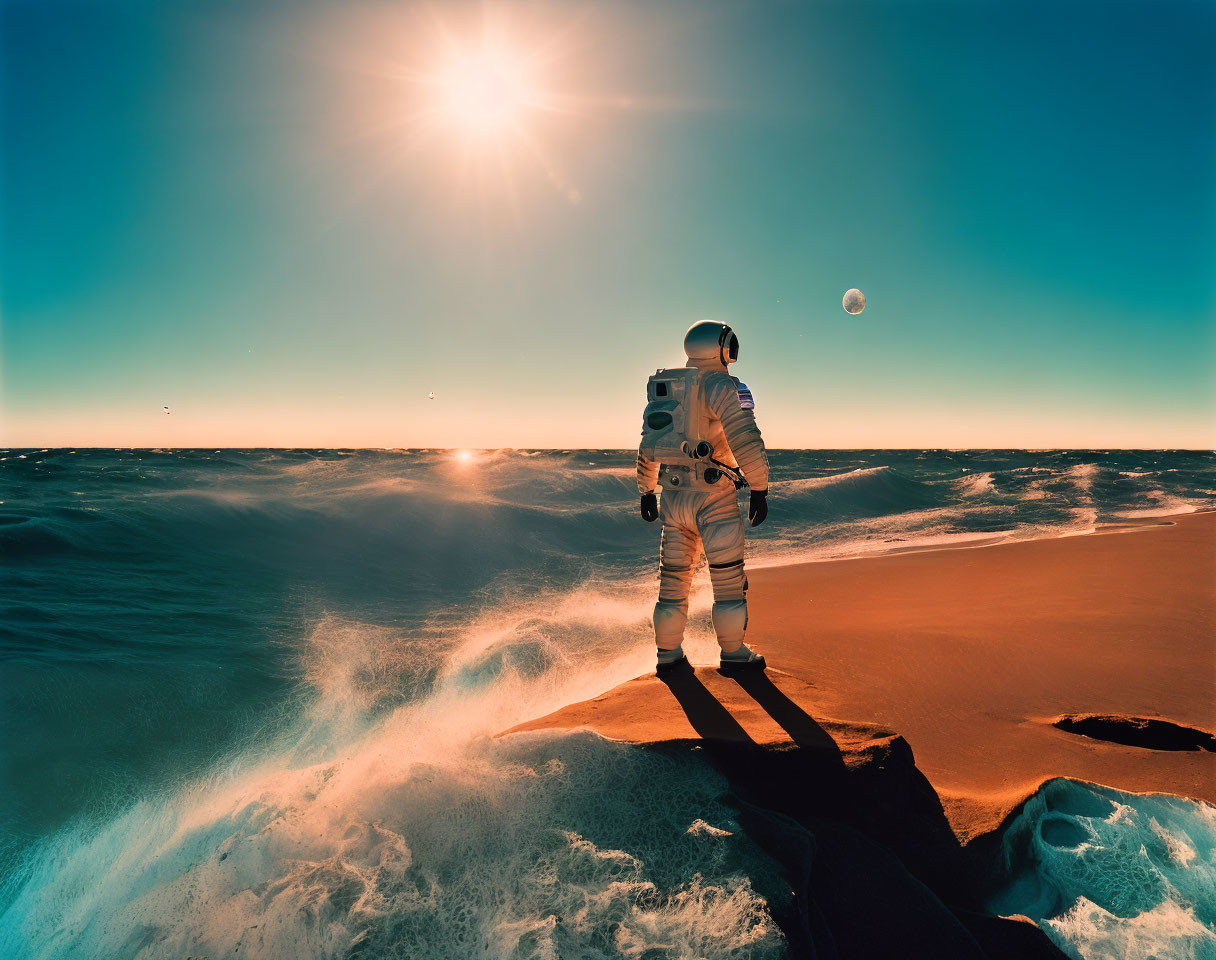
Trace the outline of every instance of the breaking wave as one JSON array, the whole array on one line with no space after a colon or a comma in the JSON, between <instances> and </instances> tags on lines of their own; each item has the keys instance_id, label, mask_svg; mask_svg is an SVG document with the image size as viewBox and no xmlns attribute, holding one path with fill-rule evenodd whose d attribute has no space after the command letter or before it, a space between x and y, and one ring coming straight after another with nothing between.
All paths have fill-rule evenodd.
<instances>
[{"instance_id":1,"label":"breaking wave","mask_svg":"<svg viewBox=\"0 0 1216 960\"><path fill-rule=\"evenodd\" d=\"M1207 803L1172 796L1128 794L1102 786L1058 778L1043 785L1003 835L1004 864L1009 876L1008 886L990 905L998 914L1023 914L1037 921L1068 955L1089 960L1210 960L1216 956L1216 808Z\"/></svg>"},{"instance_id":2,"label":"breaking wave","mask_svg":"<svg viewBox=\"0 0 1216 960\"><path fill-rule=\"evenodd\" d=\"M77 823L25 852L0 923L0 945L8 956L180 958L189 954L316 957L653 955L778 956L784 942L770 915L769 898L785 895L777 869L737 831L722 777L696 761L629 749L588 735L529 735L495 740L493 733L631 678L650 662L639 641L647 614L621 597L601 596L595 617L568 618L569 605L598 599L584 595L473 619L454 634L414 638L371 625L326 619L300 651L306 682L291 713L299 719L257 737L206 776L142 798L116 816Z\"/></svg>"}]
</instances>

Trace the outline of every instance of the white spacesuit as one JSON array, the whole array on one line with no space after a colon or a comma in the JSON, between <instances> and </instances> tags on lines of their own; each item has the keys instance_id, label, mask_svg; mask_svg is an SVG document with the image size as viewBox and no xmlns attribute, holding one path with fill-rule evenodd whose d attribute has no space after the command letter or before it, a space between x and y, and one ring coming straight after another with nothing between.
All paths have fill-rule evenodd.
<instances>
[{"instance_id":1,"label":"white spacesuit","mask_svg":"<svg viewBox=\"0 0 1216 960\"><path fill-rule=\"evenodd\" d=\"M764 444L753 414L754 402L747 386L728 374L726 366L738 358L738 338L727 324L703 320L689 328L684 343L689 366L659 371L650 380L636 471L643 518L662 520L659 597L653 615L660 671L685 662L682 647L692 575L703 547L714 593L712 620L721 650L721 665L725 670L764 668L764 658L747 648L743 637L747 621L744 533L735 484L751 486L749 518L754 527L767 516L768 463ZM662 486L661 504L655 494L656 483Z\"/></svg>"}]
</instances>

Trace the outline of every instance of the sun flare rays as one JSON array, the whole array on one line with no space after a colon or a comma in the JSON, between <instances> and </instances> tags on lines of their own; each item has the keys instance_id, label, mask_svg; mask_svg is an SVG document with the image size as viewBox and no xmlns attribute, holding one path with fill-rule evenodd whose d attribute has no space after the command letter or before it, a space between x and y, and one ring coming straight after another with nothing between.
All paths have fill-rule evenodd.
<instances>
[{"instance_id":1,"label":"sun flare rays","mask_svg":"<svg viewBox=\"0 0 1216 960\"><path fill-rule=\"evenodd\" d=\"M526 177L549 183L562 198L576 204L581 196L567 174L558 170L555 145L568 133L561 125L596 107L593 100L573 93L579 81L569 65L569 29L558 25L545 26L508 18L499 8L486 6L473 19L443 19L433 13L425 29L414 31L391 62L380 64L371 72L395 91L372 127L374 139L390 141L389 151L400 163L410 158L428 159L448 178L455 176L462 190L497 196L511 202Z\"/></svg>"},{"instance_id":2,"label":"sun flare rays","mask_svg":"<svg viewBox=\"0 0 1216 960\"><path fill-rule=\"evenodd\" d=\"M588 152L615 148L622 115L650 110L679 111L690 106L620 90L619 68L603 39L614 29L593 21L602 13L559 14L551 7L486 3L462 7L385 13L348 33L336 56L359 81L357 100L346 99L342 122L352 149L362 149L365 160L355 191L364 194L410 183L438 202L515 212L517 218L546 195L573 207L583 203Z\"/></svg>"}]
</instances>

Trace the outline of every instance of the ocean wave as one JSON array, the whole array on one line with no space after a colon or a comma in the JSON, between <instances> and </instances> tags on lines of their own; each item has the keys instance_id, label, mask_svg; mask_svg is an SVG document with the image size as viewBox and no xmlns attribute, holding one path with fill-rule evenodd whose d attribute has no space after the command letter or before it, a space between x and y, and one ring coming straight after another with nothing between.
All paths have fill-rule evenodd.
<instances>
[{"instance_id":1,"label":"ocean wave","mask_svg":"<svg viewBox=\"0 0 1216 960\"><path fill-rule=\"evenodd\" d=\"M892 467L885 465L818 477L776 481L770 485L772 495L801 519L810 520L818 517L871 516L903 512L942 502L949 496L948 492L908 476Z\"/></svg>"},{"instance_id":2,"label":"ocean wave","mask_svg":"<svg viewBox=\"0 0 1216 960\"><path fill-rule=\"evenodd\" d=\"M994 477L991 473L986 471L959 478L954 484L959 493L965 497L975 497L998 493Z\"/></svg>"},{"instance_id":3,"label":"ocean wave","mask_svg":"<svg viewBox=\"0 0 1216 960\"><path fill-rule=\"evenodd\" d=\"M1007 828L1002 839L1007 886L989 905L999 914L1021 913L1037 921L1068 954L1085 960L1149 960L1153 958L1208 960L1216 955L1216 808L1204 802L1166 795L1136 795L1093 784L1057 778L1044 784Z\"/></svg>"},{"instance_id":4,"label":"ocean wave","mask_svg":"<svg viewBox=\"0 0 1216 960\"><path fill-rule=\"evenodd\" d=\"M232 784L196 788L159 803L146 802L95 834L63 838L34 869L26 890L0 918L0 943L13 958L125 956L141 958L241 955L258 958L345 956L542 956L663 954L706 957L781 956L783 940L755 883L774 886L775 868L745 840L725 802L727 787L714 772L579 735L484 742L447 759L370 767L360 757L301 770L266 772ZM714 832L688 829L699 820L718 825Z\"/></svg>"},{"instance_id":5,"label":"ocean wave","mask_svg":"<svg viewBox=\"0 0 1216 960\"><path fill-rule=\"evenodd\" d=\"M209 776L143 799L114 819L79 824L27 852L0 920L0 945L12 957L243 955L268 958L287 956L424 956L617 954L642 957L656 950L706 957L780 956L784 942L770 915L769 898L785 896L779 870L736 827L725 781L692 755L680 759L634 750L587 735L492 738L493 732L612 686L639 673L652 654L642 644L648 606L618 590L605 593L591 616L587 595L533 598L415 638L365 624L326 619L302 647L304 693L298 723L257 739ZM530 662L527 647L540 645L549 652L540 664Z\"/></svg>"},{"instance_id":6,"label":"ocean wave","mask_svg":"<svg viewBox=\"0 0 1216 960\"><path fill-rule=\"evenodd\" d=\"M1206 497L1184 497L1169 493L1163 490L1146 490L1140 495L1147 504L1113 511L1114 516L1128 518L1145 518L1175 516L1188 514L1211 508L1211 501Z\"/></svg>"},{"instance_id":7,"label":"ocean wave","mask_svg":"<svg viewBox=\"0 0 1216 960\"><path fill-rule=\"evenodd\" d=\"M72 549L73 543L70 537L55 527L60 526L53 521L9 515L0 527L0 552L14 560L28 559L37 555L60 553Z\"/></svg>"}]
</instances>

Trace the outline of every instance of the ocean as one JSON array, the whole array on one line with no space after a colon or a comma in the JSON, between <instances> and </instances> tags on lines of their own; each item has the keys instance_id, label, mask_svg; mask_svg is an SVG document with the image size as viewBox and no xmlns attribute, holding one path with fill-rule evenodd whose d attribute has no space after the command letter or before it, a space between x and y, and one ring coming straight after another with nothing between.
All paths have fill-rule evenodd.
<instances>
[{"instance_id":1,"label":"ocean","mask_svg":"<svg viewBox=\"0 0 1216 960\"><path fill-rule=\"evenodd\" d=\"M658 528L638 518L632 451L102 450L0 450L0 955L19 958L352 957L782 956L785 943L772 915L785 895L779 868L737 828L724 780L710 768L574 733L495 740L496 731L606 690L651 668ZM748 533L752 566L880 554L897 550L1083 534L1101 525L1216 507L1216 456L1206 451L775 451L768 523ZM1216 812L1204 803L1124 794L1052 780L1004 837L1013 879L998 908L1030 915L1075 957L1216 958ZM708 589L700 577L689 650L709 660Z\"/></svg>"}]
</instances>

